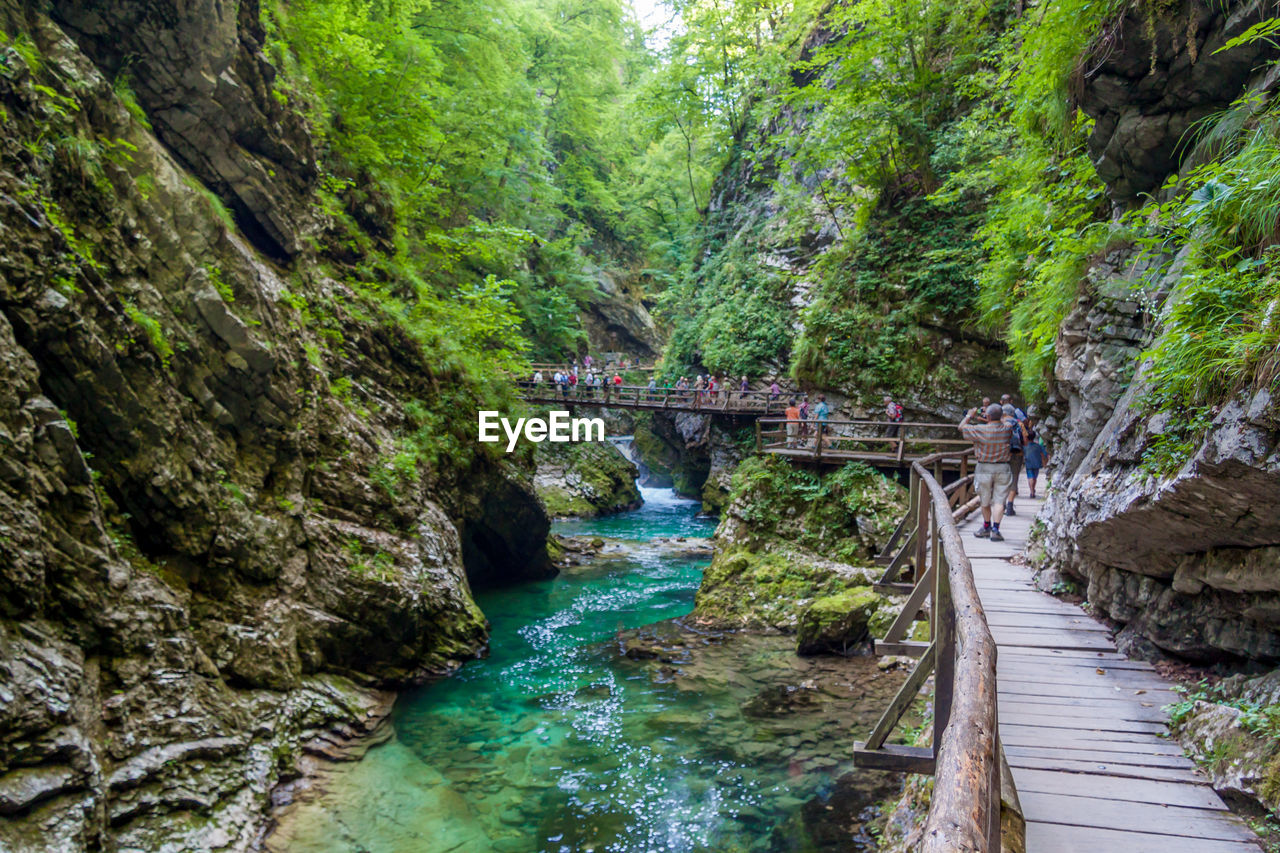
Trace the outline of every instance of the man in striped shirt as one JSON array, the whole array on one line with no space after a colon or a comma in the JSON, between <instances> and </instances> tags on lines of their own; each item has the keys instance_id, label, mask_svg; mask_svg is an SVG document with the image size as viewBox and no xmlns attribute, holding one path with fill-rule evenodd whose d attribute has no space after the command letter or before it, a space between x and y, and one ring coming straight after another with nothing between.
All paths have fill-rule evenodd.
<instances>
[{"instance_id":1,"label":"man in striped shirt","mask_svg":"<svg viewBox=\"0 0 1280 853\"><path fill-rule=\"evenodd\" d=\"M991 404L986 411L987 424L971 424L970 421L979 413L976 408L969 411L959 425L963 436L974 442L974 457L975 461L974 486L979 496L984 524L982 530L974 532L978 538L989 538L994 541L1004 541L998 526L1004 514L1004 499L1012 484L1012 473L1010 467L1010 436L1015 424L1014 418L1005 416L1000 404Z\"/></svg>"}]
</instances>

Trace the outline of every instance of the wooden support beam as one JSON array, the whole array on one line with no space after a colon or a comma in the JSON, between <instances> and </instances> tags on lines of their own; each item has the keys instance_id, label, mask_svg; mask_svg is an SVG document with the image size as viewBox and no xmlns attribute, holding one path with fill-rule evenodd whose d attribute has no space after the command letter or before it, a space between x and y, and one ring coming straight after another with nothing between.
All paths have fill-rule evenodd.
<instances>
[{"instance_id":1,"label":"wooden support beam","mask_svg":"<svg viewBox=\"0 0 1280 853\"><path fill-rule=\"evenodd\" d=\"M931 775L935 772L936 760L931 749L926 747L918 747L895 744L886 744L875 750L866 749L864 744L855 742L853 756L855 766L866 769L874 769Z\"/></svg>"}]
</instances>

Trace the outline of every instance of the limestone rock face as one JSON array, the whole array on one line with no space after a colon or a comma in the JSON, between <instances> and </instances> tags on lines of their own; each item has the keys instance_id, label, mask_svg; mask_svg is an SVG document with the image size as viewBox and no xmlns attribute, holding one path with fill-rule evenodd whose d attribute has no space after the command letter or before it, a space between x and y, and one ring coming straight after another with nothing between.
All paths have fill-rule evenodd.
<instances>
[{"instance_id":1,"label":"limestone rock face","mask_svg":"<svg viewBox=\"0 0 1280 853\"><path fill-rule=\"evenodd\" d=\"M1143 402L1152 387L1139 362L1140 353L1160 336L1163 308L1178 297L1186 256L1174 257L1160 280L1149 281L1149 262L1133 249L1116 249L1093 262L1076 303L1060 327L1045 428L1054 454L1047 473L1052 484L1035 548L1044 567L1086 583L1088 599L1108 617L1125 625L1121 635L1133 650L1161 651L1203 661L1231 658L1280 659L1280 571L1275 552L1280 538L1280 409L1267 385L1241 389L1234 398L1209 412L1150 413ZM1122 207L1138 193L1153 191L1185 164L1181 137L1191 123L1233 101L1248 89L1269 89L1275 81L1261 67L1276 51L1263 41L1215 54L1217 47L1267 16L1261 3L1208 4L1195 1L1160 10L1130 10L1114 22L1092 72L1081 81L1080 104L1097 122L1089 148L1113 199ZM1196 414L1208 414L1211 423L1174 471L1152 450L1161 436Z\"/></svg>"},{"instance_id":2,"label":"limestone rock face","mask_svg":"<svg viewBox=\"0 0 1280 853\"><path fill-rule=\"evenodd\" d=\"M580 316L592 352L611 352L624 353L634 358L649 359L657 355L661 349L661 335L652 317L642 301L643 288L627 287L613 274L600 269L596 275L600 294L586 306Z\"/></svg>"},{"instance_id":3,"label":"limestone rock face","mask_svg":"<svg viewBox=\"0 0 1280 853\"><path fill-rule=\"evenodd\" d=\"M642 500L636 484L637 468L610 442L588 442L568 444L544 443L537 445L535 452L537 467L534 479L534 486L549 515L556 517L588 517L618 512L639 507Z\"/></svg>"},{"instance_id":4,"label":"limestone rock face","mask_svg":"<svg viewBox=\"0 0 1280 853\"><path fill-rule=\"evenodd\" d=\"M1090 69L1081 84L1080 107L1097 121L1089 141L1089 154L1115 202L1125 206L1140 194L1157 191L1167 175L1176 171L1188 151L1187 136L1198 121L1227 107L1274 50L1264 39L1217 53L1226 42L1271 16L1270 5L1262 0L1219 4L1193 0L1158 7L1132 6L1109 29L1107 37L1099 40L1095 57L1083 63Z\"/></svg>"},{"instance_id":5,"label":"limestone rock face","mask_svg":"<svg viewBox=\"0 0 1280 853\"><path fill-rule=\"evenodd\" d=\"M471 597L466 573L473 556L511 576L545 565L546 516L519 466L486 458L394 481L388 472L410 399L431 399L432 375L419 346L397 327L347 313L353 293L300 261L288 272L265 256L284 256L303 229L310 154L301 119L258 111L270 73L248 45L258 38L255 4L198 4L180 10L139 4L58 4L58 14L78 22L74 39L29 4L0 0L0 30L28 37L39 64L6 46L0 64L0 199L0 371L0 815L0 849L18 851L113 849L168 851L251 848L264 821L271 790L326 731L358 733L386 714L389 689L444 673L484 648L487 626ZM112 83L113 62L133 54L173 90L140 93L164 145L122 103ZM41 139L127 142L128 157L58 152ZM223 223L192 171L236 204L244 235ZM316 316L343 329L336 344L318 334ZM488 491L501 494L502 508L484 504ZM272 153L265 139L292 147Z\"/></svg>"},{"instance_id":6,"label":"limestone rock face","mask_svg":"<svg viewBox=\"0 0 1280 853\"><path fill-rule=\"evenodd\" d=\"M241 227L258 249L272 256L294 256L302 250L301 238L313 227L306 199L318 176L310 133L299 113L280 104L273 96L277 73L262 51L266 40L257 0L229 3L204 0L195 3L134 0L104 4L87 0L60 0L52 5L55 17L109 79L125 72L160 139L211 189L228 201Z\"/></svg>"},{"instance_id":7,"label":"limestone rock face","mask_svg":"<svg viewBox=\"0 0 1280 853\"><path fill-rule=\"evenodd\" d=\"M1189 754L1195 757L1208 774L1213 787L1229 799L1253 799L1273 814L1280 806L1280 743L1274 735L1275 709L1280 706L1280 672L1273 671L1260 677L1233 676L1218 683L1208 693L1189 698L1190 708L1177 716L1172 726L1174 733Z\"/></svg>"},{"instance_id":8,"label":"limestone rock face","mask_svg":"<svg viewBox=\"0 0 1280 853\"><path fill-rule=\"evenodd\" d=\"M1221 409L1196 453L1175 474L1153 474L1142 466L1142 454L1162 426L1161 418L1143 418L1135 401L1144 386L1140 380L1122 397L1081 464L1050 492L1043 543L1048 564L1087 582L1089 599L1111 618L1131 626L1162 649L1199 660L1229 656L1280 660L1280 569L1274 545L1280 541L1280 440L1277 435L1276 406L1266 389L1236 399Z\"/></svg>"}]
</instances>

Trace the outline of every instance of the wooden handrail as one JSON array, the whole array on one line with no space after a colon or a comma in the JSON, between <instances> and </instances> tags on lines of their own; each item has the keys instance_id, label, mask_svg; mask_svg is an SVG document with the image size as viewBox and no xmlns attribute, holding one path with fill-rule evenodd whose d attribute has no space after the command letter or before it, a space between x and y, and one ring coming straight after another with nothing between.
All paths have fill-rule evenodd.
<instances>
[{"instance_id":1,"label":"wooden handrail","mask_svg":"<svg viewBox=\"0 0 1280 853\"><path fill-rule=\"evenodd\" d=\"M1001 755L997 723L996 650L955 521L974 509L973 478L968 472L972 449L932 454L912 462L908 509L880 558L889 564L877 589L910 593L897 618L874 648L878 654L904 654L919 657L917 664L864 743L855 747L855 762L858 766L932 774L936 778L920 850L936 853L1000 851ZM935 676L934 737L931 747L913 747L884 743L931 674ZM905 638L928 599L930 642L914 642ZM944 462L959 463L962 477L945 488L939 481ZM911 567L916 577L915 585L896 584L897 575Z\"/></svg>"},{"instance_id":2,"label":"wooden handrail","mask_svg":"<svg viewBox=\"0 0 1280 853\"><path fill-rule=\"evenodd\" d=\"M939 853L1000 850L1000 766L997 719L996 647L985 617L972 572L945 490L919 461L911 467L930 494L934 519L938 519L933 547L945 557L947 590L945 607L939 602L939 624L935 629L939 663L935 686L935 707L948 709L940 734L935 720L936 761L934 789L921 850Z\"/></svg>"}]
</instances>

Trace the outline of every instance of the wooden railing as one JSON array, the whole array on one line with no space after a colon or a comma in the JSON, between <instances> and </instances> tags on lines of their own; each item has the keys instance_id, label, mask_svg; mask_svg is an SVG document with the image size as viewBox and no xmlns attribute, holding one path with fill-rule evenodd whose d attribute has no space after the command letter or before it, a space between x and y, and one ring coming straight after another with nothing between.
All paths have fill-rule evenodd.
<instances>
[{"instance_id":1,"label":"wooden railing","mask_svg":"<svg viewBox=\"0 0 1280 853\"><path fill-rule=\"evenodd\" d=\"M909 509L880 558L888 566L879 588L902 590L897 578L910 568L916 578L905 604L884 638L874 646L879 654L907 654L918 658L915 667L864 742L855 746L854 763L862 767L931 774L936 778L920 850L936 853L960 851L999 851L1002 786L1012 797L1010 773L1003 772L997 725L996 648L979 599L970 564L955 522L974 510L973 477L967 472L971 450L932 455L911 464ZM885 743L931 673L935 678L932 744L924 747ZM914 642L906 638L924 607L928 613L929 641ZM945 488L941 483L944 463L958 462L963 476Z\"/></svg>"},{"instance_id":2,"label":"wooden railing","mask_svg":"<svg viewBox=\"0 0 1280 853\"><path fill-rule=\"evenodd\" d=\"M784 418L762 417L756 421L755 447L757 452L779 453L791 457L810 457L816 461L838 461L848 459L861 459L902 463L912 458L921 457L950 448L971 446L973 442L958 437L957 427L954 423L897 422L869 420L788 421Z\"/></svg>"},{"instance_id":3,"label":"wooden railing","mask_svg":"<svg viewBox=\"0 0 1280 853\"><path fill-rule=\"evenodd\" d=\"M657 365L629 365L623 368L618 362L612 361L604 362L594 361L592 366L598 371L605 370L624 372L636 371L641 372L651 372L657 369ZM531 371L541 371L545 374L549 372L553 374L557 370L567 370L571 369L572 362L562 362L558 363L531 363L529 367ZM581 368L585 373L585 366Z\"/></svg>"},{"instance_id":4,"label":"wooden railing","mask_svg":"<svg viewBox=\"0 0 1280 853\"><path fill-rule=\"evenodd\" d=\"M772 395L766 391L754 391L720 390L714 393L689 389L656 388L651 390L646 386L605 384L600 386L572 385L563 390L549 381L538 383L520 379L516 383L523 399L529 402L555 404L581 404L625 408L686 411L713 414L739 414L756 416L782 413L788 404L786 394Z\"/></svg>"}]
</instances>

